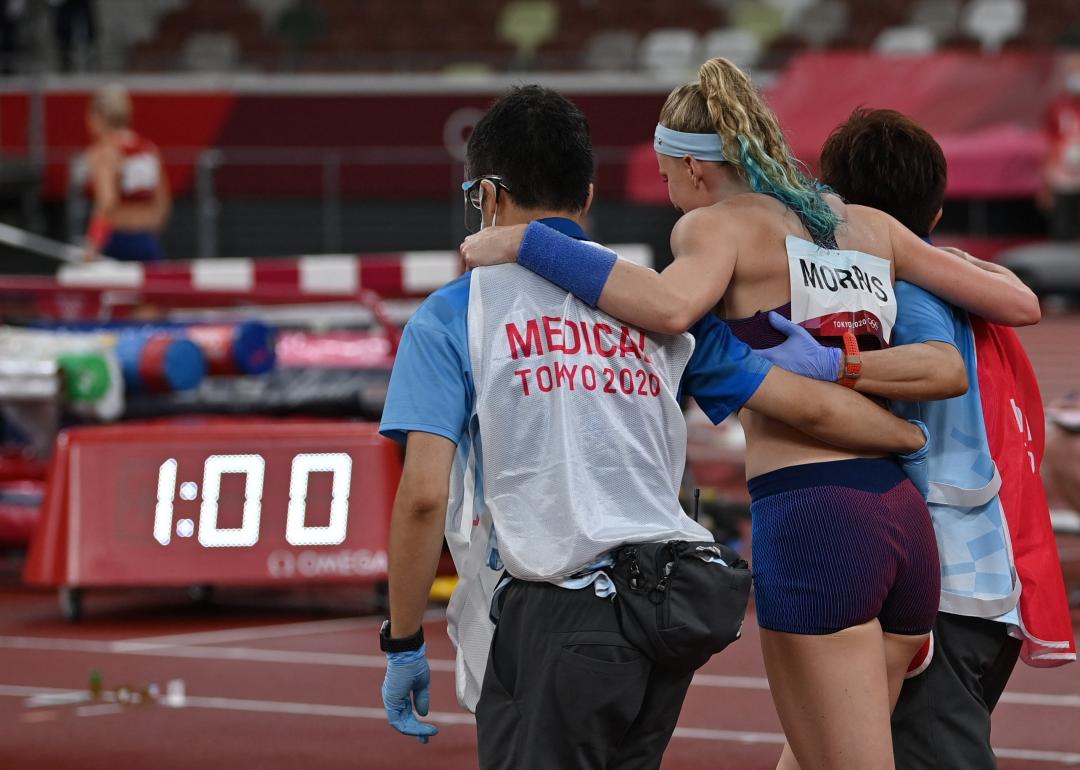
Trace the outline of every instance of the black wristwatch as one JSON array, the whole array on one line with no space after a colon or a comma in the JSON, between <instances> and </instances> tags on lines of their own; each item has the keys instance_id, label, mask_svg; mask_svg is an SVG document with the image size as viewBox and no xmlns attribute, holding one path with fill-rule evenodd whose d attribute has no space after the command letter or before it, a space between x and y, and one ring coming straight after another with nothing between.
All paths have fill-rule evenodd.
<instances>
[{"instance_id":1,"label":"black wristwatch","mask_svg":"<svg viewBox=\"0 0 1080 770\"><path fill-rule=\"evenodd\" d=\"M385 620L380 628L379 637L380 650L386 653L416 651L424 644L423 627L419 628L414 634L407 637L397 638L391 638L390 633L390 620Z\"/></svg>"}]
</instances>

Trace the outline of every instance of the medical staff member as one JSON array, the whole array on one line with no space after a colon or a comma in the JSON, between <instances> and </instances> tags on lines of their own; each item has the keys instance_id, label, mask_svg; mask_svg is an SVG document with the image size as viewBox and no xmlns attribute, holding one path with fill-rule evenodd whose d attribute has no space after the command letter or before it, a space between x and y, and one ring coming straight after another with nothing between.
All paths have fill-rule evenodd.
<instances>
[{"instance_id":1,"label":"medical staff member","mask_svg":"<svg viewBox=\"0 0 1080 770\"><path fill-rule=\"evenodd\" d=\"M756 356L715 319L706 319L690 334L648 335L625 325L516 265L477 269L439 289L420 307L406 327L391 379L380 431L406 445L405 464L393 512L389 559L390 617L379 637L389 660L382 695L391 726L424 742L438 731L415 717L428 713L430 676L421 624L445 533L461 579L448 607L449 633L457 649L456 681L458 701L476 712L480 767L519 770L561 768L657 768L673 730L693 671L656 667L622 635L612 601L613 586L604 571L610 551L625 543L713 539L679 507L678 489L685 462L686 429L676 394L680 382L716 423L744 405L797 425L821 439L879 451L922 451L922 432L845 388L794 377ZM592 200L593 155L587 120L575 106L551 90L525 85L499 100L478 123L467 147L466 205L476 206L483 225L537 222L575 239L587 238L580 224ZM602 282L583 276L578 292L598 292Z\"/></svg>"},{"instance_id":2,"label":"medical staff member","mask_svg":"<svg viewBox=\"0 0 1080 770\"><path fill-rule=\"evenodd\" d=\"M1014 333L963 311L912 284L897 282L898 311L892 349L862 353L862 375L854 386L861 393L891 398L895 413L923 420L931 430L929 503L937 537L942 571L941 601L930 647L924 649L913 672L926 671L905 681L892 718L894 751L897 770L978 770L997 767L990 743L991 715L1020 656L1032 666L1054 666L1075 660L1075 643L1044 491L1038 472L1043 450L1042 399L1031 367ZM821 153L822 179L849 202L881 209L927 240L942 213L947 171L944 153L930 134L898 111L859 109L830 136ZM801 328L777 317L773 325L790 335L788 341L760 354L793 371L828 370L821 357L833 356L838 373L840 356L821 347ZM972 263L991 271L1003 268L968 257Z\"/></svg>"},{"instance_id":3,"label":"medical staff member","mask_svg":"<svg viewBox=\"0 0 1080 770\"><path fill-rule=\"evenodd\" d=\"M89 174L88 191L93 203L86 236L85 260L91 260L102 254L110 258L127 261L155 262L164 259L159 236L167 222L171 207L169 187L157 147L131 128L132 105L127 91L119 85L109 85L98 91L91 99L87 114L87 127L92 140L86 154Z\"/></svg>"}]
</instances>

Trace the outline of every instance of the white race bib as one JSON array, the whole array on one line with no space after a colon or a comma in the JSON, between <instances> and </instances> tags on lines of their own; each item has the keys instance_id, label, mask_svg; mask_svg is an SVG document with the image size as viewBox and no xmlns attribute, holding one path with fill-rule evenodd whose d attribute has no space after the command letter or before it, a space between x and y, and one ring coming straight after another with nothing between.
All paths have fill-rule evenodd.
<instances>
[{"instance_id":1,"label":"white race bib","mask_svg":"<svg viewBox=\"0 0 1080 770\"><path fill-rule=\"evenodd\" d=\"M791 319L818 337L842 336L849 329L859 336L871 335L878 339L882 348L889 346L897 311L897 301L891 278L891 266L889 261L859 251L826 249L794 236L786 238L791 298Z\"/></svg>"}]
</instances>

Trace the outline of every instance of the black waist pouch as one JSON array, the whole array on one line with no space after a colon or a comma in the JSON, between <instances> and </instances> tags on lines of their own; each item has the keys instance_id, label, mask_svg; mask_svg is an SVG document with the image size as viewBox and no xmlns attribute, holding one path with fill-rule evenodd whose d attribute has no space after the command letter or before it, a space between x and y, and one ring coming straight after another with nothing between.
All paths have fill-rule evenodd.
<instances>
[{"instance_id":1,"label":"black waist pouch","mask_svg":"<svg viewBox=\"0 0 1080 770\"><path fill-rule=\"evenodd\" d=\"M612 553L616 565L606 570L616 585L615 605L623 635L659 666L696 670L714 654L739 638L753 578L747 563L731 548L712 542L672 541L622 546Z\"/></svg>"}]
</instances>

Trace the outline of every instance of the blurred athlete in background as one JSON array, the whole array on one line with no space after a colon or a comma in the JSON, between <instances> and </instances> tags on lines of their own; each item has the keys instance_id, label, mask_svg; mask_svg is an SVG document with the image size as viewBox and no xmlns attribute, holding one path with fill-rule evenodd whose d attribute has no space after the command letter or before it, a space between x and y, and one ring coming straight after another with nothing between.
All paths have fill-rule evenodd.
<instances>
[{"instance_id":1,"label":"blurred athlete in background","mask_svg":"<svg viewBox=\"0 0 1080 770\"><path fill-rule=\"evenodd\" d=\"M129 95L120 85L108 85L92 96L87 115L87 125L92 141L87 151L88 185L92 206L86 239L85 259L91 260L100 255L126 261L154 262L164 258L159 236L167 221L171 206L170 192L157 147L130 128L132 109Z\"/></svg>"},{"instance_id":2,"label":"blurred athlete in background","mask_svg":"<svg viewBox=\"0 0 1080 770\"><path fill-rule=\"evenodd\" d=\"M687 213L672 231L673 264L659 274L612 258L592 244L575 242L534 225L479 233L462 245L468 263L475 265L514 260L572 291L584 272L606 279L596 305L602 310L642 328L667 333L680 332L717 307L736 335L760 350L784 342L785 336L771 328L762 308L796 309L847 349L842 381L853 387L859 375L858 351L841 331L857 332L864 346L885 347L895 308L892 271L999 320L1019 324L1037 322L1040 310L1034 295L1013 276L989 273L928 245L888 215L829 196L798 170L775 117L741 70L722 58L703 64L697 81L672 91L664 105L653 141L673 206ZM925 503L890 457L837 450L750 409L739 412L747 437L747 472L752 500L755 588L762 647L772 696L789 743L780 761L780 768L893 768L889 716L911 658L928 637L937 610L940 576L933 528ZM828 379L839 374L833 358Z\"/></svg>"},{"instance_id":3,"label":"blurred athlete in background","mask_svg":"<svg viewBox=\"0 0 1080 770\"><path fill-rule=\"evenodd\" d=\"M932 644L919 661L926 672L905 682L892 719L896 765L899 770L982 770L997 767L990 743L991 715L1019 656L1032 666L1055 666L1075 660L1075 646L1058 556L1039 470L1043 453L1044 409L1034 372L1015 333L965 312L910 283L896 283L899 306L892 349L864 353L857 391L892 399L897 414L925 421L932 433L929 458L930 502L942 569L941 603ZM902 114L891 110L858 110L825 142L821 158L822 180L849 203L878 207L927 240L941 216L947 177L945 154L930 134ZM762 355L797 373L821 368L815 362L823 350L802 328L776 318L790 340ZM1004 269L965 254L967 261L990 272Z\"/></svg>"},{"instance_id":4,"label":"blurred athlete in background","mask_svg":"<svg viewBox=\"0 0 1080 770\"><path fill-rule=\"evenodd\" d=\"M1039 203L1049 215L1053 237L1058 240L1071 240L1080 236L1080 53L1073 53L1063 57L1063 91L1051 104L1046 115L1045 132L1047 151L1043 168L1043 187L1039 195Z\"/></svg>"}]
</instances>

